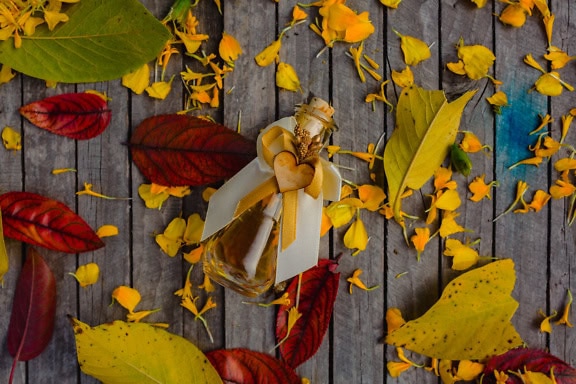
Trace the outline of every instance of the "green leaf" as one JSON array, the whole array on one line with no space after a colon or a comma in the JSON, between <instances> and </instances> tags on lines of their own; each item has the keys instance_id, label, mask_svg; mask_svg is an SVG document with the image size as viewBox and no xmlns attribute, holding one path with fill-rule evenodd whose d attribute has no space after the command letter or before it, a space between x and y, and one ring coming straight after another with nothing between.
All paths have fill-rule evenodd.
<instances>
[{"instance_id":1,"label":"green leaf","mask_svg":"<svg viewBox=\"0 0 576 384\"><path fill-rule=\"evenodd\" d=\"M407 188L416 190L421 188L445 159L456 136L464 108L476 91L469 91L453 102L447 102L444 92L440 90L429 91L415 86L403 89L397 105L396 127L387 144L384 153L384 168L389 190L389 199L397 222L404 223L401 214L401 197Z\"/></svg>"},{"instance_id":2,"label":"green leaf","mask_svg":"<svg viewBox=\"0 0 576 384\"><path fill-rule=\"evenodd\" d=\"M46 80L69 83L94 82L116 79L154 59L161 50L170 36L169 31L137 0L83 0L64 10L69 17L69 21L56 27L53 31L49 31L45 23L38 27L32 36L22 36L22 46L16 49L12 38L0 43L0 62L26 75Z\"/></svg>"},{"instance_id":3,"label":"green leaf","mask_svg":"<svg viewBox=\"0 0 576 384\"><path fill-rule=\"evenodd\" d=\"M106 384L121 383L126 384L169 383L214 384L223 383L219 375L203 353L192 343L181 337L149 324L143 323L128 323L121 321L117 321L92 327L74 318L70 318L75 333L78 359L82 371L86 374L92 376Z\"/></svg>"}]
</instances>

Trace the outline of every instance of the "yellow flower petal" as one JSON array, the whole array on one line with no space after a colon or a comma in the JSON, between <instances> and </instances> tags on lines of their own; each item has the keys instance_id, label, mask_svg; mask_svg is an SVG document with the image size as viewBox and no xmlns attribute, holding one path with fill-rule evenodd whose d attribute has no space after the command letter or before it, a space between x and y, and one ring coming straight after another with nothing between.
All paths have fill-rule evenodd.
<instances>
[{"instance_id":1,"label":"yellow flower petal","mask_svg":"<svg viewBox=\"0 0 576 384\"><path fill-rule=\"evenodd\" d=\"M401 313L400 309L393 307L388 309L387 309L385 318L386 318L387 329L388 335L395 330L400 328L402 325L406 323Z\"/></svg>"},{"instance_id":2,"label":"yellow flower petal","mask_svg":"<svg viewBox=\"0 0 576 384\"><path fill-rule=\"evenodd\" d=\"M380 0L381 3L386 6L393 9L397 9L402 0Z\"/></svg>"},{"instance_id":3,"label":"yellow flower petal","mask_svg":"<svg viewBox=\"0 0 576 384\"><path fill-rule=\"evenodd\" d=\"M222 38L219 44L219 54L222 59L229 64L235 61L239 56L239 55L243 53L242 49L238 41L231 35L225 32L222 33Z\"/></svg>"},{"instance_id":4,"label":"yellow flower petal","mask_svg":"<svg viewBox=\"0 0 576 384\"><path fill-rule=\"evenodd\" d=\"M473 362L469 360L461 360L458 365L457 371L456 373L456 377L464 381L473 381L482 373L485 365L477 362Z\"/></svg>"},{"instance_id":5,"label":"yellow flower petal","mask_svg":"<svg viewBox=\"0 0 576 384\"><path fill-rule=\"evenodd\" d=\"M165 191L158 193L152 193L152 184L141 184L138 188L138 192L139 196L143 199L147 208L156 209L160 209L163 203L169 198L169 194Z\"/></svg>"},{"instance_id":6,"label":"yellow flower petal","mask_svg":"<svg viewBox=\"0 0 576 384\"><path fill-rule=\"evenodd\" d=\"M468 244L464 244L458 240L450 238L446 240L445 246L444 255L453 257L452 269L457 270L465 270L471 267L477 263L480 258L477 251L471 248Z\"/></svg>"},{"instance_id":7,"label":"yellow flower petal","mask_svg":"<svg viewBox=\"0 0 576 384\"><path fill-rule=\"evenodd\" d=\"M496 181L493 181L488 184L486 184L484 180L485 178L485 174L474 178L474 180L469 184L468 189L474 194L469 199L474 202L478 202L485 198L491 199L490 192L491 187L499 185Z\"/></svg>"},{"instance_id":8,"label":"yellow flower petal","mask_svg":"<svg viewBox=\"0 0 576 384\"><path fill-rule=\"evenodd\" d=\"M402 88L404 88L410 86L414 84L414 76L410 66L406 66L406 68L400 72L393 70L391 74L392 81L397 85Z\"/></svg>"},{"instance_id":9,"label":"yellow flower petal","mask_svg":"<svg viewBox=\"0 0 576 384\"><path fill-rule=\"evenodd\" d=\"M183 241L186 245L199 244L201 239L204 226L204 222L198 213L194 213L189 216L187 220L186 227L183 236Z\"/></svg>"},{"instance_id":10,"label":"yellow flower petal","mask_svg":"<svg viewBox=\"0 0 576 384\"><path fill-rule=\"evenodd\" d=\"M386 195L381 187L375 185L365 184L358 187L358 193L360 200L365 204L362 206L370 211L376 211L381 208L381 204L386 197Z\"/></svg>"},{"instance_id":11,"label":"yellow flower petal","mask_svg":"<svg viewBox=\"0 0 576 384\"><path fill-rule=\"evenodd\" d=\"M568 318L570 313L571 307L573 301L573 297L571 292L569 289L567 292L568 297L568 301L564 308L562 316L556 323L558 325L564 324L568 327L573 327Z\"/></svg>"},{"instance_id":12,"label":"yellow flower petal","mask_svg":"<svg viewBox=\"0 0 576 384\"><path fill-rule=\"evenodd\" d=\"M148 64L144 64L143 66L139 68L134 71L127 74L122 77L122 85L132 90L136 94L142 94L149 85L150 70Z\"/></svg>"},{"instance_id":13,"label":"yellow flower petal","mask_svg":"<svg viewBox=\"0 0 576 384\"><path fill-rule=\"evenodd\" d=\"M269 65L273 63L277 60L278 56L282 43L282 36L281 36L265 48L257 55L256 54L255 60L258 65L264 67Z\"/></svg>"},{"instance_id":14,"label":"yellow flower petal","mask_svg":"<svg viewBox=\"0 0 576 384\"><path fill-rule=\"evenodd\" d=\"M439 229L439 234L441 238L445 238L453 234L467 231L466 229L457 223L455 219L461 214L453 211L445 211L442 216L442 220L441 225Z\"/></svg>"},{"instance_id":15,"label":"yellow flower petal","mask_svg":"<svg viewBox=\"0 0 576 384\"><path fill-rule=\"evenodd\" d=\"M192 264L198 263L201 260L204 248L204 244L200 244L200 246L187 253L184 253L183 256L186 261Z\"/></svg>"},{"instance_id":16,"label":"yellow flower petal","mask_svg":"<svg viewBox=\"0 0 576 384\"><path fill-rule=\"evenodd\" d=\"M1 135L4 147L8 150L14 150L16 151L21 150L22 146L21 141L21 134L16 131L10 127L6 126L3 130Z\"/></svg>"},{"instance_id":17,"label":"yellow flower petal","mask_svg":"<svg viewBox=\"0 0 576 384\"><path fill-rule=\"evenodd\" d=\"M300 81L296 72L294 68L288 63L280 62L277 69L276 76L276 85L280 88L290 91L296 92L297 91L301 91Z\"/></svg>"},{"instance_id":18,"label":"yellow flower petal","mask_svg":"<svg viewBox=\"0 0 576 384\"><path fill-rule=\"evenodd\" d=\"M150 97L163 100L167 97L171 90L171 86L174 76L172 76L169 82L161 81L152 83L151 85L145 88L145 92L146 91Z\"/></svg>"},{"instance_id":19,"label":"yellow flower petal","mask_svg":"<svg viewBox=\"0 0 576 384\"><path fill-rule=\"evenodd\" d=\"M513 3L504 8L499 16L499 20L503 23L518 28L524 25L526 21L527 15L525 10L521 4Z\"/></svg>"},{"instance_id":20,"label":"yellow flower petal","mask_svg":"<svg viewBox=\"0 0 576 384\"><path fill-rule=\"evenodd\" d=\"M552 318L556 316L557 312L555 310L553 314L546 316L540 309L539 314L544 317L540 324L540 332L545 333L549 333L549 335L552 331L552 326L550 322Z\"/></svg>"},{"instance_id":21,"label":"yellow flower petal","mask_svg":"<svg viewBox=\"0 0 576 384\"><path fill-rule=\"evenodd\" d=\"M2 65L0 71L0 85L3 84L7 83L11 80L16 76L16 74L12 72L12 68L7 65L3 64Z\"/></svg>"},{"instance_id":22,"label":"yellow flower petal","mask_svg":"<svg viewBox=\"0 0 576 384\"><path fill-rule=\"evenodd\" d=\"M457 190L446 190L439 196L434 204L436 208L447 211L454 211L461 205L461 201Z\"/></svg>"},{"instance_id":23,"label":"yellow flower petal","mask_svg":"<svg viewBox=\"0 0 576 384\"><path fill-rule=\"evenodd\" d=\"M117 227L113 225L104 225L100 227L99 227L96 233L100 238L107 237L115 236L119 234L119 232L118 227Z\"/></svg>"},{"instance_id":24,"label":"yellow flower petal","mask_svg":"<svg viewBox=\"0 0 576 384\"><path fill-rule=\"evenodd\" d=\"M113 300L117 301L120 305L126 309L132 314L135 308L141 300L141 296L137 290L133 288L126 286L119 286L113 291L112 296Z\"/></svg>"},{"instance_id":25,"label":"yellow flower petal","mask_svg":"<svg viewBox=\"0 0 576 384\"><path fill-rule=\"evenodd\" d=\"M404 59L405 63L409 66L414 66L427 59L431 57L431 53L429 48L427 44L418 38L406 35L403 35L398 32L394 30L395 33L400 37L401 41L401 48L404 55Z\"/></svg>"},{"instance_id":26,"label":"yellow flower petal","mask_svg":"<svg viewBox=\"0 0 576 384\"><path fill-rule=\"evenodd\" d=\"M417 251L417 259L419 262L421 254L424 250L426 245L430 238L430 229L426 227L422 228L415 228L415 234L410 239L414 246Z\"/></svg>"},{"instance_id":27,"label":"yellow flower petal","mask_svg":"<svg viewBox=\"0 0 576 384\"><path fill-rule=\"evenodd\" d=\"M93 284L97 282L99 277L99 271L100 273L99 266L95 263L87 263L89 264L82 265L78 267L75 273L70 273L70 275L74 276L82 288L86 287Z\"/></svg>"},{"instance_id":28,"label":"yellow flower petal","mask_svg":"<svg viewBox=\"0 0 576 384\"><path fill-rule=\"evenodd\" d=\"M466 74L470 79L478 80L488 75L488 70L493 64L496 58L492 51L484 46L480 45L474 45L468 46L464 45L463 39L460 39L458 47L458 57L463 61Z\"/></svg>"},{"instance_id":29,"label":"yellow flower petal","mask_svg":"<svg viewBox=\"0 0 576 384\"><path fill-rule=\"evenodd\" d=\"M361 219L357 218L348 229L345 234L343 240L345 246L349 249L354 249L355 251L351 254L354 256L360 252L365 250L369 239L365 226Z\"/></svg>"}]
</instances>

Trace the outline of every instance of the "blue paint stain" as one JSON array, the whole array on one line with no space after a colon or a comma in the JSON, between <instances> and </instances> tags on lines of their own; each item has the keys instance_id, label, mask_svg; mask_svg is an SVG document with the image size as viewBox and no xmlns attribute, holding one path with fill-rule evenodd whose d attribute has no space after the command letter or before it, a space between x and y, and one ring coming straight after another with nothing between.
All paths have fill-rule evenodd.
<instances>
[{"instance_id":1,"label":"blue paint stain","mask_svg":"<svg viewBox=\"0 0 576 384\"><path fill-rule=\"evenodd\" d=\"M547 114L547 97L535 91L527 92L533 84L514 82L504 89L508 97L509 107L502 108L502 114L496 117L496 174L501 183L507 179L522 180L537 178L536 173L542 174L542 170L532 165L521 165L509 171L508 167L521 160L533 157L533 153L529 151L528 147L534 145L538 136L528 134L540 124L539 114L543 115ZM539 167L545 167L544 163Z\"/></svg>"}]
</instances>

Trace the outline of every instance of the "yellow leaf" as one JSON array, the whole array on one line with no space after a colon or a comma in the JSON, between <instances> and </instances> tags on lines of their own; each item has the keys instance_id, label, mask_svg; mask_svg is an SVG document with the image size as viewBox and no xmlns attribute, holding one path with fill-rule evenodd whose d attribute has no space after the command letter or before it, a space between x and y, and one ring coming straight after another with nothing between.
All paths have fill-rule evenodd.
<instances>
[{"instance_id":1,"label":"yellow leaf","mask_svg":"<svg viewBox=\"0 0 576 384\"><path fill-rule=\"evenodd\" d=\"M96 283L98 280L100 271L98 264L94 263L87 263L89 264L82 265L78 267L75 273L70 273L70 275L74 276L82 288L83 288Z\"/></svg>"},{"instance_id":2,"label":"yellow leaf","mask_svg":"<svg viewBox=\"0 0 576 384\"><path fill-rule=\"evenodd\" d=\"M9 259L6 248L4 238L1 211L0 213L0 283L3 287L4 282L3 279L4 275L8 272L9 268Z\"/></svg>"},{"instance_id":3,"label":"yellow leaf","mask_svg":"<svg viewBox=\"0 0 576 384\"><path fill-rule=\"evenodd\" d=\"M286 90L295 92L301 90L300 81L296 72L294 68L288 63L280 62L277 69L276 76L276 84L278 87Z\"/></svg>"},{"instance_id":4,"label":"yellow leaf","mask_svg":"<svg viewBox=\"0 0 576 384\"><path fill-rule=\"evenodd\" d=\"M21 142L21 135L12 128L7 126L3 129L2 134L2 138L3 144L7 150L21 150L22 147Z\"/></svg>"},{"instance_id":5,"label":"yellow leaf","mask_svg":"<svg viewBox=\"0 0 576 384\"><path fill-rule=\"evenodd\" d=\"M465 273L450 282L443 292L441 297L426 313L416 320L410 321L397 330L390 333L386 338L386 343L397 346L402 346L407 349L433 358L453 360L479 360L496 355L523 344L523 342L510 321L519 304L511 297L515 282L514 262L510 259L503 259Z\"/></svg>"},{"instance_id":6,"label":"yellow leaf","mask_svg":"<svg viewBox=\"0 0 576 384\"><path fill-rule=\"evenodd\" d=\"M403 89L399 99L396 118L397 127L392 134L386 146L384 154L384 167L389 189L389 201L392 207L396 221L402 224L401 205L401 197L408 188L416 190L421 188L440 166L448 154L450 146L455 140L463 110L476 91L469 91L453 102L448 102L442 90L430 91L415 86Z\"/></svg>"},{"instance_id":7,"label":"yellow leaf","mask_svg":"<svg viewBox=\"0 0 576 384\"><path fill-rule=\"evenodd\" d=\"M70 317L76 340L77 352L82 371L86 374L107 383L137 383L141 384L162 383L181 383L184 377L189 384L221 384L222 380L214 368L203 353L193 344L180 336L168 332L152 325L143 323L128 323L120 321L116 321L93 327Z\"/></svg>"},{"instance_id":8,"label":"yellow leaf","mask_svg":"<svg viewBox=\"0 0 576 384\"><path fill-rule=\"evenodd\" d=\"M127 74L122 77L122 85L132 90L136 94L142 94L149 84L150 70L148 64L144 64L143 66L139 68L134 71Z\"/></svg>"}]
</instances>

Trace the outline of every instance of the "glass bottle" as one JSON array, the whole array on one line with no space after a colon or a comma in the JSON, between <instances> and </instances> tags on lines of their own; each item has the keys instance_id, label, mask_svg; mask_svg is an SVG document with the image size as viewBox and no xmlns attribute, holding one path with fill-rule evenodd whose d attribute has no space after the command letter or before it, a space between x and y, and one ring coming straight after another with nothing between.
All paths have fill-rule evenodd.
<instances>
[{"instance_id":1,"label":"glass bottle","mask_svg":"<svg viewBox=\"0 0 576 384\"><path fill-rule=\"evenodd\" d=\"M204 272L214 281L225 287L230 288L246 296L255 297L269 289L275 281L278 246L280 230L279 225L282 207L282 193L275 193L253 205L227 225L208 238L204 243L203 260ZM307 153L317 156L318 152L335 127L331 117L334 111L326 102L315 97L310 103L299 106L296 111L294 129L297 148L299 143L298 137L302 134L307 137L308 147L313 149Z\"/></svg>"}]
</instances>

